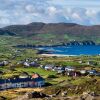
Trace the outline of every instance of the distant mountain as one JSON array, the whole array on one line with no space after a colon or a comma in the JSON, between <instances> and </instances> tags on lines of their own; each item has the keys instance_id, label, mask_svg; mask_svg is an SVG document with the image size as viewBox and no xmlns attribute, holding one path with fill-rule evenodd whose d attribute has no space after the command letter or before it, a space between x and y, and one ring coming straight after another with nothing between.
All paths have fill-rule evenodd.
<instances>
[{"instance_id":1,"label":"distant mountain","mask_svg":"<svg viewBox=\"0 0 100 100\"><path fill-rule=\"evenodd\" d=\"M26 36L33 35L35 33L42 33L38 31L41 31L42 29L46 24L42 23L31 23L27 25L13 25L2 28L5 30L9 30L8 31L16 33L18 35Z\"/></svg>"},{"instance_id":2,"label":"distant mountain","mask_svg":"<svg viewBox=\"0 0 100 100\"><path fill-rule=\"evenodd\" d=\"M90 39L88 40L93 40L100 41L100 25L90 26L84 26L73 23L47 23L49 24L37 22L35 22L25 25L13 25L2 28L3 30L8 31L17 35L24 36L30 36L34 38L35 39L40 39L45 37L46 39L46 35L48 39L48 35L47 35L48 33L51 38L49 39L54 39L55 36L57 40L57 38L60 40L67 39L71 40L69 39L73 39L77 40L77 39L81 40L81 39L85 40Z\"/></svg>"},{"instance_id":3,"label":"distant mountain","mask_svg":"<svg viewBox=\"0 0 100 100\"><path fill-rule=\"evenodd\" d=\"M8 35L12 36L16 35L16 34L7 30L0 29L0 35Z\"/></svg>"}]
</instances>

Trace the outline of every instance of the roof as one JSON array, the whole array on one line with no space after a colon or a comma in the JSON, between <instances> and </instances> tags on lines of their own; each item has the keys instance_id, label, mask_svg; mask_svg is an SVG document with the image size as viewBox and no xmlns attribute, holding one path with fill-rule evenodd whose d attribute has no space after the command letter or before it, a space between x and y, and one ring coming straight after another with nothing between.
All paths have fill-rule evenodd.
<instances>
[{"instance_id":1,"label":"roof","mask_svg":"<svg viewBox=\"0 0 100 100\"><path fill-rule=\"evenodd\" d=\"M33 79L33 81L37 82L40 81L44 81L45 79L41 77Z\"/></svg>"},{"instance_id":2,"label":"roof","mask_svg":"<svg viewBox=\"0 0 100 100\"><path fill-rule=\"evenodd\" d=\"M0 79L0 84L9 83L15 83L22 82L31 81L31 78L13 78L9 79Z\"/></svg>"},{"instance_id":3,"label":"roof","mask_svg":"<svg viewBox=\"0 0 100 100\"><path fill-rule=\"evenodd\" d=\"M32 76L32 78L39 78L41 76L38 74L34 73Z\"/></svg>"},{"instance_id":4,"label":"roof","mask_svg":"<svg viewBox=\"0 0 100 100\"><path fill-rule=\"evenodd\" d=\"M87 72L92 73L90 72L94 73L98 73L97 72L96 70L90 70Z\"/></svg>"},{"instance_id":5,"label":"roof","mask_svg":"<svg viewBox=\"0 0 100 100\"><path fill-rule=\"evenodd\" d=\"M65 67L65 70L75 70L75 68L73 67L67 66L69 67Z\"/></svg>"},{"instance_id":6,"label":"roof","mask_svg":"<svg viewBox=\"0 0 100 100\"><path fill-rule=\"evenodd\" d=\"M9 83L15 83L26 82L31 81L38 82L36 81L41 81L45 80L41 77L35 78L28 77L30 78L17 78L5 79L0 79L0 84Z\"/></svg>"},{"instance_id":7,"label":"roof","mask_svg":"<svg viewBox=\"0 0 100 100\"><path fill-rule=\"evenodd\" d=\"M59 67L56 69L61 70L65 70L65 68L63 67Z\"/></svg>"},{"instance_id":8,"label":"roof","mask_svg":"<svg viewBox=\"0 0 100 100\"><path fill-rule=\"evenodd\" d=\"M54 67L54 65L52 64L47 64L49 65L45 65L45 67Z\"/></svg>"}]
</instances>

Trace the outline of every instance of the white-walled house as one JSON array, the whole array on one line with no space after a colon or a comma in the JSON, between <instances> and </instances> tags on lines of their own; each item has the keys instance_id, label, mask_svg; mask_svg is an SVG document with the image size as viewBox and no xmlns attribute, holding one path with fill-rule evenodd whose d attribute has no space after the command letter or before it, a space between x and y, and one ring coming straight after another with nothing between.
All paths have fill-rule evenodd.
<instances>
[{"instance_id":1,"label":"white-walled house","mask_svg":"<svg viewBox=\"0 0 100 100\"><path fill-rule=\"evenodd\" d=\"M44 68L46 70L52 70L55 66L52 64L47 64L49 65L45 65Z\"/></svg>"},{"instance_id":2,"label":"white-walled house","mask_svg":"<svg viewBox=\"0 0 100 100\"><path fill-rule=\"evenodd\" d=\"M75 71L75 68L70 66L66 66L68 67L65 67L65 71Z\"/></svg>"},{"instance_id":3,"label":"white-walled house","mask_svg":"<svg viewBox=\"0 0 100 100\"><path fill-rule=\"evenodd\" d=\"M26 67L29 67L31 65L27 62L25 62L22 64Z\"/></svg>"}]
</instances>

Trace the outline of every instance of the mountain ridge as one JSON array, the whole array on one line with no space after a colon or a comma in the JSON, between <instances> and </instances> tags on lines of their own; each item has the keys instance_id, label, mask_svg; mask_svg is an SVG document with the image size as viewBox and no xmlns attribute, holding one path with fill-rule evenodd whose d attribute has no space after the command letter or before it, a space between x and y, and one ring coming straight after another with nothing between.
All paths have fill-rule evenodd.
<instances>
[{"instance_id":1,"label":"mountain ridge","mask_svg":"<svg viewBox=\"0 0 100 100\"><path fill-rule=\"evenodd\" d=\"M43 35L48 34L55 35L55 36L60 38L60 35L63 35L63 37L66 35L68 35L69 39L71 37L75 37L79 38L78 37L81 39L82 38L86 38L86 40L89 39L89 40L93 39L91 40L98 38L99 41L100 35L100 25L87 26L81 25L74 23L47 23L37 22L33 22L25 25L12 25L1 28L0 30L8 31L17 35L22 36L32 36L33 38L37 38L37 34L45 34Z\"/></svg>"}]
</instances>

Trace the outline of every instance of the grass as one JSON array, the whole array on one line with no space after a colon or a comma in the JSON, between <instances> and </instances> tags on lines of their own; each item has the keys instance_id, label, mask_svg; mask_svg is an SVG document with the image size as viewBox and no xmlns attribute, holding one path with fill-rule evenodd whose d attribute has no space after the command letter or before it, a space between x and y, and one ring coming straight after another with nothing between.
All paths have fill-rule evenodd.
<instances>
[{"instance_id":1,"label":"grass","mask_svg":"<svg viewBox=\"0 0 100 100\"><path fill-rule=\"evenodd\" d=\"M37 37L42 38L48 40L46 39L51 39L56 38L56 36L49 33L47 34L38 34L36 35Z\"/></svg>"},{"instance_id":2,"label":"grass","mask_svg":"<svg viewBox=\"0 0 100 100\"><path fill-rule=\"evenodd\" d=\"M21 44L34 44L38 41L35 41L31 38L21 37L15 36L17 37L11 36L0 36L0 44L3 45L9 45L9 46Z\"/></svg>"},{"instance_id":3,"label":"grass","mask_svg":"<svg viewBox=\"0 0 100 100\"><path fill-rule=\"evenodd\" d=\"M56 75L56 72L52 71L47 71L43 69L39 68L34 68L30 67L32 68L17 68L15 69L19 72L26 72L30 74L34 73L32 72L38 73L42 76L46 78L47 76L52 75Z\"/></svg>"},{"instance_id":4,"label":"grass","mask_svg":"<svg viewBox=\"0 0 100 100\"><path fill-rule=\"evenodd\" d=\"M66 76L59 76L56 78L48 78L46 81L53 85L56 85L63 81L67 80L69 78ZM57 75L56 74L56 76L57 76Z\"/></svg>"},{"instance_id":5,"label":"grass","mask_svg":"<svg viewBox=\"0 0 100 100\"><path fill-rule=\"evenodd\" d=\"M91 78L85 77L82 77L78 78L72 81L71 83L75 85L85 84L87 81L91 80Z\"/></svg>"}]
</instances>

